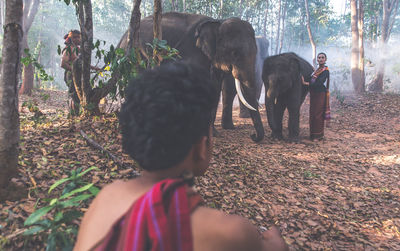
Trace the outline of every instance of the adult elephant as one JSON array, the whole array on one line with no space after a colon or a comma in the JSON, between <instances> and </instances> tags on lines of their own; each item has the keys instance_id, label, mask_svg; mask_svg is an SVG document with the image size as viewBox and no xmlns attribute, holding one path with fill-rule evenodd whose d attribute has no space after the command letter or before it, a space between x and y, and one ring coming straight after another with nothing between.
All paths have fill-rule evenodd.
<instances>
[{"instance_id":1,"label":"adult elephant","mask_svg":"<svg viewBox=\"0 0 400 251\"><path fill-rule=\"evenodd\" d=\"M223 81L222 89L223 101L222 126L225 129L234 129L234 126L232 118L233 100L237 93L235 87L234 79L232 75L226 75ZM265 37L257 36L256 38L257 52L255 62L255 89L257 102L259 100L263 83L262 76L262 70L264 61L268 56L269 41ZM239 99L240 109L239 117L244 118L250 118L250 111Z\"/></svg>"},{"instance_id":2,"label":"adult elephant","mask_svg":"<svg viewBox=\"0 0 400 251\"><path fill-rule=\"evenodd\" d=\"M200 65L205 68L210 70L211 77L215 83L216 87L216 91L221 92L222 81L226 75L233 75L240 98L251 110L250 113L256 133L250 136L254 142L260 142L264 137L264 130L258 109L258 103L256 97L254 75L255 77L255 58L257 53L254 31L252 27L249 23L238 18L231 18L224 20L218 20L202 15L184 13L170 12L162 15L162 38L167 41L170 46L178 50L183 60ZM152 42L153 38L153 17L149 16L141 20L139 37L143 53L146 43ZM126 48L127 44L127 32L122 38L120 42L120 48Z\"/></svg>"},{"instance_id":3,"label":"adult elephant","mask_svg":"<svg viewBox=\"0 0 400 251\"><path fill-rule=\"evenodd\" d=\"M294 53L285 53L269 57L264 60L262 78L265 85L265 101L268 123L272 131L272 138L282 139L282 121L284 112L287 108L289 115L288 127L289 131L289 139L293 141L298 141L299 137L299 126L300 108L308 92L308 87L302 84L301 75L309 77L312 73L314 68L308 62Z\"/></svg>"}]
</instances>

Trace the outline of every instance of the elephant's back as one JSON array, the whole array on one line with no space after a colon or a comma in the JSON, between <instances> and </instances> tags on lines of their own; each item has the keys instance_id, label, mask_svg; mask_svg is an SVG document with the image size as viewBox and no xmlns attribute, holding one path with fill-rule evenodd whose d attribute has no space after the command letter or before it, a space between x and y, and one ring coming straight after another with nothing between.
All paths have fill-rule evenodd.
<instances>
[{"instance_id":1,"label":"elephant's back","mask_svg":"<svg viewBox=\"0 0 400 251\"><path fill-rule=\"evenodd\" d=\"M303 76L308 76L312 74L313 70L313 69L312 65L303 58L299 56L296 53L290 52L286 53L284 53L280 55L284 55L289 58L294 58L298 60L299 62L300 67L300 71Z\"/></svg>"},{"instance_id":2,"label":"elephant's back","mask_svg":"<svg viewBox=\"0 0 400 251\"><path fill-rule=\"evenodd\" d=\"M198 24L206 20L211 20L212 18L202 15L186 13L172 12L167 12L162 15L162 39L167 41L169 45L173 47L181 40L183 36L190 35L194 37L194 27ZM146 43L153 41L153 16L149 16L141 19L140 32L140 40ZM192 32L193 34L187 34Z\"/></svg>"}]
</instances>

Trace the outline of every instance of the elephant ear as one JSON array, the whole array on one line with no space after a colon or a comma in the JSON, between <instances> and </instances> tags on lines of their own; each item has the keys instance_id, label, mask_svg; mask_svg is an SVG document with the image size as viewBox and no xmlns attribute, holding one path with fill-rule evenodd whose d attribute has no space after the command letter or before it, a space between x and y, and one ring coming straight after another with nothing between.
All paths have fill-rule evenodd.
<instances>
[{"instance_id":1,"label":"elephant ear","mask_svg":"<svg viewBox=\"0 0 400 251\"><path fill-rule=\"evenodd\" d=\"M289 61L289 69L291 70L292 74L293 81L299 81L300 79L300 61L298 59L294 58L290 58Z\"/></svg>"},{"instance_id":2,"label":"elephant ear","mask_svg":"<svg viewBox=\"0 0 400 251\"><path fill-rule=\"evenodd\" d=\"M211 60L215 57L216 51L216 47L218 32L218 30L221 24L221 22L217 20L207 20L205 21L200 23L196 28L195 35L196 43L196 47L200 48L205 55Z\"/></svg>"}]
</instances>

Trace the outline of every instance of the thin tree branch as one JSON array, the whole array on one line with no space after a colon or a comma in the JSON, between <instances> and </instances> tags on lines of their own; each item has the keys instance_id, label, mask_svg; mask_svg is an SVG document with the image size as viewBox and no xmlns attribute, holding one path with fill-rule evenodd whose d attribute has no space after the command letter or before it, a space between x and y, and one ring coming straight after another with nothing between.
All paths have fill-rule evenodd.
<instances>
[{"instance_id":1,"label":"thin tree branch","mask_svg":"<svg viewBox=\"0 0 400 251\"><path fill-rule=\"evenodd\" d=\"M118 158L109 151L105 149L98 143L92 139L82 130L80 130L80 133L83 138L87 141L87 143L94 147L94 148L103 152L107 154L114 162L115 163L119 165L119 166L126 167ZM140 175L137 171L133 170L132 171L135 177Z\"/></svg>"}]
</instances>

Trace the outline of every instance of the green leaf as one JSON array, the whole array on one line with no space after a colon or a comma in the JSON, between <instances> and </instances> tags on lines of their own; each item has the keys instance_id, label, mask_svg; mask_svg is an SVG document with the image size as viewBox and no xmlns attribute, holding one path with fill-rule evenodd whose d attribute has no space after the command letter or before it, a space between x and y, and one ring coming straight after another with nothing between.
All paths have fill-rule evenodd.
<instances>
[{"instance_id":1,"label":"green leaf","mask_svg":"<svg viewBox=\"0 0 400 251\"><path fill-rule=\"evenodd\" d=\"M89 189L88 190L92 195L97 196L98 192L99 194L100 189L94 186Z\"/></svg>"},{"instance_id":2,"label":"green leaf","mask_svg":"<svg viewBox=\"0 0 400 251\"><path fill-rule=\"evenodd\" d=\"M57 213L54 218L55 219L53 220L57 222L63 219L63 212L61 211Z\"/></svg>"},{"instance_id":3,"label":"green leaf","mask_svg":"<svg viewBox=\"0 0 400 251\"><path fill-rule=\"evenodd\" d=\"M48 219L44 219L39 221L38 221L34 224L37 225L41 226L46 229L47 229L51 227L52 221L51 221Z\"/></svg>"},{"instance_id":4,"label":"green leaf","mask_svg":"<svg viewBox=\"0 0 400 251\"><path fill-rule=\"evenodd\" d=\"M59 199L64 199L69 197L77 193L83 192L87 190L93 186L95 184L91 183L89 184L84 186L76 189L60 197Z\"/></svg>"},{"instance_id":5,"label":"green leaf","mask_svg":"<svg viewBox=\"0 0 400 251\"><path fill-rule=\"evenodd\" d=\"M56 234L57 233L53 232L48 236L47 243L46 251L52 251L57 250L56 247Z\"/></svg>"},{"instance_id":6,"label":"green leaf","mask_svg":"<svg viewBox=\"0 0 400 251\"><path fill-rule=\"evenodd\" d=\"M56 198L55 198L51 200L49 204L51 206L52 206L57 203L58 199Z\"/></svg>"},{"instance_id":7,"label":"green leaf","mask_svg":"<svg viewBox=\"0 0 400 251\"><path fill-rule=\"evenodd\" d=\"M25 220L24 225L24 226L28 226L36 223L40 218L46 214L55 207L53 204L52 206L48 206L41 208L34 212Z\"/></svg>"},{"instance_id":8,"label":"green leaf","mask_svg":"<svg viewBox=\"0 0 400 251\"><path fill-rule=\"evenodd\" d=\"M61 45L58 45L57 50L58 55L61 55L62 51L61 47L59 46Z\"/></svg>"},{"instance_id":9,"label":"green leaf","mask_svg":"<svg viewBox=\"0 0 400 251\"><path fill-rule=\"evenodd\" d=\"M68 178L64 178L57 181L51 186L48 192L49 193L55 188L61 184L72 179L71 177L66 177Z\"/></svg>"},{"instance_id":10,"label":"green leaf","mask_svg":"<svg viewBox=\"0 0 400 251\"><path fill-rule=\"evenodd\" d=\"M68 211L64 213L63 222L67 223L71 223L74 220L82 216L83 214L83 213L77 210L70 210L72 211ZM70 224L65 224L70 226L72 225Z\"/></svg>"},{"instance_id":11,"label":"green leaf","mask_svg":"<svg viewBox=\"0 0 400 251\"><path fill-rule=\"evenodd\" d=\"M36 234L36 233L44 230L45 229L41 226L35 226L27 230L23 233L24 236Z\"/></svg>"},{"instance_id":12,"label":"green leaf","mask_svg":"<svg viewBox=\"0 0 400 251\"><path fill-rule=\"evenodd\" d=\"M72 182L67 184L64 188L62 192L62 195L66 194L70 192L76 188L77 186L76 182L74 181ZM76 180L76 178L72 178L75 180Z\"/></svg>"},{"instance_id":13,"label":"green leaf","mask_svg":"<svg viewBox=\"0 0 400 251\"><path fill-rule=\"evenodd\" d=\"M118 48L115 50L115 54L119 56L123 56L125 52L124 49L120 48Z\"/></svg>"},{"instance_id":14,"label":"green leaf","mask_svg":"<svg viewBox=\"0 0 400 251\"><path fill-rule=\"evenodd\" d=\"M83 194L76 197L70 199L66 201L61 202L60 205L60 206L64 208L69 207L75 205L79 202L83 201L94 196L91 194Z\"/></svg>"},{"instance_id":15,"label":"green leaf","mask_svg":"<svg viewBox=\"0 0 400 251\"><path fill-rule=\"evenodd\" d=\"M79 177L80 177L86 174L86 173L95 169L95 170L99 170L100 169L95 166L91 166L91 167L82 172L77 175Z\"/></svg>"}]
</instances>

